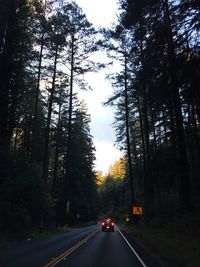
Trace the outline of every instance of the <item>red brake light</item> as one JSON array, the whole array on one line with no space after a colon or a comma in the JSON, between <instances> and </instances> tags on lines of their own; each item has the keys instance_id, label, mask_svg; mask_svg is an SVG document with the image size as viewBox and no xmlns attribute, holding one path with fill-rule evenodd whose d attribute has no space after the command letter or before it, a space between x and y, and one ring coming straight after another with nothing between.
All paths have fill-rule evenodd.
<instances>
[{"instance_id":1,"label":"red brake light","mask_svg":"<svg viewBox=\"0 0 200 267\"><path fill-rule=\"evenodd\" d=\"M104 223L103 221L102 225L106 224Z\"/></svg>"},{"instance_id":2,"label":"red brake light","mask_svg":"<svg viewBox=\"0 0 200 267\"><path fill-rule=\"evenodd\" d=\"M112 221L111 225L114 226L114 223Z\"/></svg>"}]
</instances>

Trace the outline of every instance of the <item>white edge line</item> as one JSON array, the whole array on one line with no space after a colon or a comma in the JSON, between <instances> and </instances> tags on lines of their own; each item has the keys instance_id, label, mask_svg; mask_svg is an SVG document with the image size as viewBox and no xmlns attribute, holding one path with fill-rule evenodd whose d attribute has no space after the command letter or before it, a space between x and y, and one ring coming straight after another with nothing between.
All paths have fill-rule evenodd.
<instances>
[{"instance_id":1,"label":"white edge line","mask_svg":"<svg viewBox=\"0 0 200 267\"><path fill-rule=\"evenodd\" d=\"M143 261L138 254L131 245L122 233L117 226L117 229L128 245L135 255L142 265L143 267L147 267L147 266Z\"/></svg>"}]
</instances>

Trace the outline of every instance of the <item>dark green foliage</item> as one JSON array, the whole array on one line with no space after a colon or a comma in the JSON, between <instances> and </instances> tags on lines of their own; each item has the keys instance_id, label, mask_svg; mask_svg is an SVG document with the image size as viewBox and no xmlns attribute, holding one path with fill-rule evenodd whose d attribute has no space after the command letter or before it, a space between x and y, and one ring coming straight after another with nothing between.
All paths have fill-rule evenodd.
<instances>
[{"instance_id":1,"label":"dark green foliage","mask_svg":"<svg viewBox=\"0 0 200 267\"><path fill-rule=\"evenodd\" d=\"M5 151L0 151L0 167L1 165L0 174L0 219L0 231L5 234L9 232L9 235L18 233L19 236L23 234L27 235L30 230L40 222L41 214L41 210L40 208L44 200L44 185L41 179L41 171L38 166L31 166L26 155L22 151L6 153Z\"/></svg>"},{"instance_id":2,"label":"dark green foliage","mask_svg":"<svg viewBox=\"0 0 200 267\"><path fill-rule=\"evenodd\" d=\"M128 162L128 149L126 142L128 137L124 129L126 124L125 91L127 86L130 134L135 198L135 204L143 205L145 217L148 221L159 216L164 222L166 218L172 219L179 215L191 211L194 203L197 208L199 204L199 170L196 163L200 160L199 149L199 73L199 44L198 35L199 30L197 1L128 1L121 1L122 12L117 26L110 36L106 35L106 44L111 43L116 47L106 45L110 55L114 49L117 53L116 57L122 62L122 55L127 56L127 65L122 64L122 72L111 76L115 93L107 102L116 107L116 118L115 125L117 132L117 140L120 146L125 151ZM126 71L128 80L126 86L123 80ZM127 176L130 175L127 167ZM132 191L128 185L127 190Z\"/></svg>"},{"instance_id":3,"label":"dark green foliage","mask_svg":"<svg viewBox=\"0 0 200 267\"><path fill-rule=\"evenodd\" d=\"M74 3L59 6L56 2L45 1L45 5L40 0L30 1L17 1L0 1L0 116L0 221L0 232L4 231L5 235L25 234L35 227L48 227L66 223L66 191L74 194L71 204L70 217L69 221L76 222L77 213L81 213L79 221L87 221L96 217L96 195L95 174L93 169L94 149L89 131L89 121L86 114L79 109L79 101L72 90L74 82L78 83L80 87L85 89L87 86L84 81L84 73L95 70L97 66L88 59L88 54L97 50L96 41L96 33L92 26L87 20L81 9ZM70 184L66 184L68 170L72 170L70 178Z\"/></svg>"},{"instance_id":4,"label":"dark green foliage","mask_svg":"<svg viewBox=\"0 0 200 267\"><path fill-rule=\"evenodd\" d=\"M74 112L74 117L72 123L72 134L71 138L72 142L71 152L69 161L70 163L70 178L69 182L70 192L70 207L68 217L67 219L69 223L86 222L92 220L96 218L97 205L96 194L96 186L95 181L96 177L93 169L94 159L95 159L94 152L94 148L92 142L92 138L90 134L89 124L90 120L86 110L84 104L82 103L80 108ZM62 183L65 181L57 183L61 183L58 187L62 187Z\"/></svg>"}]
</instances>

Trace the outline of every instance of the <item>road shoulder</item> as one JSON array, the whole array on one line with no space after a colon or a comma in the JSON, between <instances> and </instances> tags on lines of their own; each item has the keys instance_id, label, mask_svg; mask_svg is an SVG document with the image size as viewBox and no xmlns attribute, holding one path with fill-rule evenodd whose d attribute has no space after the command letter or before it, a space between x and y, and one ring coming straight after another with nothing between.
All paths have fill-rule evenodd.
<instances>
[{"instance_id":1,"label":"road shoulder","mask_svg":"<svg viewBox=\"0 0 200 267\"><path fill-rule=\"evenodd\" d=\"M138 237L134 236L134 234L130 232L128 228L124 226L119 226L119 228L120 230L128 241L145 263L148 267L152 267L150 266L157 267L179 267L173 265L173 266L169 263L164 261L153 249L146 244L145 244L144 240L143 240Z\"/></svg>"}]
</instances>

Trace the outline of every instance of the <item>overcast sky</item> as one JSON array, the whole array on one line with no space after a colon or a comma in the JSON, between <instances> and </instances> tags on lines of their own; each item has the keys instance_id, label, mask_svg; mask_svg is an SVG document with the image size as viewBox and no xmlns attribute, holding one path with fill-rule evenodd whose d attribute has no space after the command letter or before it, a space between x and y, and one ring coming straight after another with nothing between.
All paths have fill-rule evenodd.
<instances>
[{"instance_id":1,"label":"overcast sky","mask_svg":"<svg viewBox=\"0 0 200 267\"><path fill-rule=\"evenodd\" d=\"M104 174L107 173L109 166L121 157L121 153L114 145L116 139L114 130L112 124L114 121L114 111L112 108L103 106L102 103L106 101L108 97L112 95L112 88L110 83L105 78L106 74L111 70L103 70L99 72L87 74L86 78L89 83L94 90L90 92L79 92L79 99L83 99L87 102L88 110L91 115L91 133L94 137L94 144L96 148L96 170L101 170ZM109 27L116 20L117 6L117 0L76 0L80 7L82 7L83 11L86 15L89 21L96 27ZM101 59L105 57L105 55L99 55Z\"/></svg>"}]
</instances>

